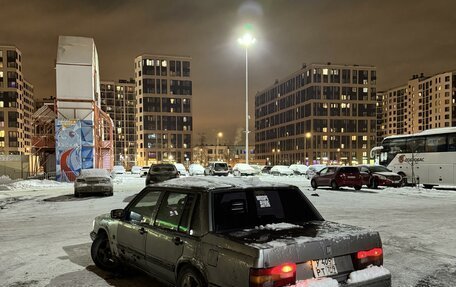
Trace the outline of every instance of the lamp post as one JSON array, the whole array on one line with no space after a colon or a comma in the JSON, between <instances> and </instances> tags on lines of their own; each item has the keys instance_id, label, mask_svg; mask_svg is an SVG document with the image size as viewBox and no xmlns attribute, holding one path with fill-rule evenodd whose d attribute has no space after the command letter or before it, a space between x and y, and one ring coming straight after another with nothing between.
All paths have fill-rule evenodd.
<instances>
[{"instance_id":1,"label":"lamp post","mask_svg":"<svg viewBox=\"0 0 456 287\"><path fill-rule=\"evenodd\" d=\"M246 117L245 121L246 121L245 137L246 164L250 163L249 162L249 149L248 142L249 126L248 105L248 48L256 42L256 40L250 33L246 33L243 37L238 39L238 43L244 47L245 47L245 55L246 61L245 60L246 72L245 74L246 78L245 84L246 82L245 91L246 94L245 99L245 113Z\"/></svg>"},{"instance_id":2,"label":"lamp post","mask_svg":"<svg viewBox=\"0 0 456 287\"><path fill-rule=\"evenodd\" d=\"M221 132L220 131L217 135L217 139L216 152L216 160L219 160L219 154L218 152L219 140L222 136L223 138L223 133Z\"/></svg>"},{"instance_id":3,"label":"lamp post","mask_svg":"<svg viewBox=\"0 0 456 287\"><path fill-rule=\"evenodd\" d=\"M306 132L308 133L305 133L304 142L304 161L306 165L308 165L307 158L307 145L306 140L311 138L312 134L310 132Z\"/></svg>"}]
</instances>

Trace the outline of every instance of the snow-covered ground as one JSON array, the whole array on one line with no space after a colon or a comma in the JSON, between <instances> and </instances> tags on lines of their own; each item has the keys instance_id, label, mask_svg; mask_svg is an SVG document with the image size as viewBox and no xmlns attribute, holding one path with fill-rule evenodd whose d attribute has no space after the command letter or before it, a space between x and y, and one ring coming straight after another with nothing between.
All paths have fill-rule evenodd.
<instances>
[{"instance_id":1,"label":"snow-covered ground","mask_svg":"<svg viewBox=\"0 0 456 287\"><path fill-rule=\"evenodd\" d=\"M142 274L114 276L96 268L90 258L89 252L91 241L89 237L93 218L112 209L124 207L133 196L143 188L145 180L137 175L126 175L115 178L114 197L93 197L73 198L73 184L37 180L13 181L0 177L0 286L14 287L25 286L163 286ZM383 239L384 255L384 266L391 272L393 279L393 286L414 286L418 287L437 286L456 286L456 191L448 190L430 190L411 188L385 188L376 190L363 188L360 192L350 188L344 188L338 191L323 188L316 191L319 196L315 196L308 180L299 176L285 177L261 176L261 180L288 183L299 186L321 213L326 220L361 226L379 231Z\"/></svg>"}]
</instances>

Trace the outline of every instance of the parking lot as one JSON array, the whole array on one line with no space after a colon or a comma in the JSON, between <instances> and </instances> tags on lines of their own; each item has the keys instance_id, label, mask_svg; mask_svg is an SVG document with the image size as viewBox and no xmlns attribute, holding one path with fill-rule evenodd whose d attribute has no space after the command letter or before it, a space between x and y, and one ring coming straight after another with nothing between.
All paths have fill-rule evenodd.
<instances>
[{"instance_id":1,"label":"parking lot","mask_svg":"<svg viewBox=\"0 0 456 287\"><path fill-rule=\"evenodd\" d=\"M136 175L126 175L116 179L113 197L93 197L73 198L72 184L66 184L47 186L23 185L0 191L0 237L2 244L0 251L0 278L1 286L15 287L20 286L162 286L143 274L130 274L114 275L106 273L96 268L90 258L89 251L91 241L89 235L94 217L115 208L122 208L144 185L144 179ZM393 278L393 286L456 286L456 244L453 239L456 235L456 224L454 212L456 208L456 191L442 190L427 190L407 187L398 189L392 188L374 190L365 188L357 192L352 188L343 188L336 191L329 188L312 189L308 180L298 176L287 177L261 176L261 180L290 183L299 186L304 193L314 204L326 220L361 226L379 231L382 237L384 246L384 266L391 271Z\"/></svg>"}]
</instances>

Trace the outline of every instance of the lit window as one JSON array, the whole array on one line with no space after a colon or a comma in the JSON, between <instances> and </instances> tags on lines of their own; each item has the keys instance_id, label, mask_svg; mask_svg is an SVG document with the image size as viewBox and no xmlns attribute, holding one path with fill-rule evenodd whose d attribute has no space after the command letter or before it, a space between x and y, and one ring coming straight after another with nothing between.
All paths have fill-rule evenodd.
<instances>
[{"instance_id":1,"label":"lit window","mask_svg":"<svg viewBox=\"0 0 456 287\"><path fill-rule=\"evenodd\" d=\"M329 69L325 68L323 70L323 75L328 75L328 70Z\"/></svg>"},{"instance_id":2,"label":"lit window","mask_svg":"<svg viewBox=\"0 0 456 287\"><path fill-rule=\"evenodd\" d=\"M367 141L367 136L363 136L363 141Z\"/></svg>"},{"instance_id":3,"label":"lit window","mask_svg":"<svg viewBox=\"0 0 456 287\"><path fill-rule=\"evenodd\" d=\"M323 130L323 132L327 132L327 127L324 127Z\"/></svg>"},{"instance_id":4,"label":"lit window","mask_svg":"<svg viewBox=\"0 0 456 287\"><path fill-rule=\"evenodd\" d=\"M368 92L368 88L364 87L366 88L363 88L363 92L366 93Z\"/></svg>"},{"instance_id":5,"label":"lit window","mask_svg":"<svg viewBox=\"0 0 456 287\"><path fill-rule=\"evenodd\" d=\"M163 68L164 67L167 67L167 61L165 60L163 60L161 64Z\"/></svg>"},{"instance_id":6,"label":"lit window","mask_svg":"<svg viewBox=\"0 0 456 287\"><path fill-rule=\"evenodd\" d=\"M358 136L354 135L352 137L352 141L356 141L357 137Z\"/></svg>"},{"instance_id":7,"label":"lit window","mask_svg":"<svg viewBox=\"0 0 456 287\"><path fill-rule=\"evenodd\" d=\"M325 142L326 141L328 140L328 136L322 136L322 138Z\"/></svg>"},{"instance_id":8,"label":"lit window","mask_svg":"<svg viewBox=\"0 0 456 287\"><path fill-rule=\"evenodd\" d=\"M2 101L0 101L0 107L4 107L4 102ZM454 100L453 99L453 101L454 101Z\"/></svg>"}]
</instances>

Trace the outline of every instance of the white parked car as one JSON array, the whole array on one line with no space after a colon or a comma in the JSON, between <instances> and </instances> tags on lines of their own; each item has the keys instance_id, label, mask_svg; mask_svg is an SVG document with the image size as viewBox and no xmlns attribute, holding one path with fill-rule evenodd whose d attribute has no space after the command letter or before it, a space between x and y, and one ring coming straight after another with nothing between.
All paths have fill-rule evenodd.
<instances>
[{"instance_id":1,"label":"white parked car","mask_svg":"<svg viewBox=\"0 0 456 287\"><path fill-rule=\"evenodd\" d=\"M293 170L296 175L305 175L308 169L308 167L306 165L302 164L293 164L288 167L292 170Z\"/></svg>"},{"instance_id":2,"label":"white parked car","mask_svg":"<svg viewBox=\"0 0 456 287\"><path fill-rule=\"evenodd\" d=\"M189 174L185 167L182 163L174 163L175 166L178 171L180 176L189 176Z\"/></svg>"},{"instance_id":3,"label":"white parked car","mask_svg":"<svg viewBox=\"0 0 456 287\"><path fill-rule=\"evenodd\" d=\"M126 170L123 166L119 165L115 165L117 166L113 166L112 173L117 174L125 174Z\"/></svg>"},{"instance_id":4,"label":"white parked car","mask_svg":"<svg viewBox=\"0 0 456 287\"><path fill-rule=\"evenodd\" d=\"M272 167L270 171L270 174L275 175L282 175L289 176L294 174L294 171L289 168L288 166L282 165L276 165Z\"/></svg>"},{"instance_id":5,"label":"white parked car","mask_svg":"<svg viewBox=\"0 0 456 287\"><path fill-rule=\"evenodd\" d=\"M264 166L265 165L261 165L253 164L254 165L250 165L255 171L255 175L260 175L262 174L262 170Z\"/></svg>"},{"instance_id":6,"label":"white parked car","mask_svg":"<svg viewBox=\"0 0 456 287\"><path fill-rule=\"evenodd\" d=\"M306 178L308 179L312 179L312 178L316 173L320 171L324 168L326 167L326 165L320 164L314 164L316 165L311 165L306 172Z\"/></svg>"},{"instance_id":7,"label":"white parked car","mask_svg":"<svg viewBox=\"0 0 456 287\"><path fill-rule=\"evenodd\" d=\"M140 173L140 177L146 176L148 174L150 167L151 166L143 166L141 169Z\"/></svg>"},{"instance_id":8,"label":"white parked car","mask_svg":"<svg viewBox=\"0 0 456 287\"><path fill-rule=\"evenodd\" d=\"M192 176L196 176L200 175L204 176L204 170L205 170L203 166L199 164L191 164L189 167L189 175Z\"/></svg>"},{"instance_id":9,"label":"white parked car","mask_svg":"<svg viewBox=\"0 0 456 287\"><path fill-rule=\"evenodd\" d=\"M232 169L232 171L234 176L251 176L255 175L256 172L257 171L248 164L244 163L236 163Z\"/></svg>"},{"instance_id":10,"label":"white parked car","mask_svg":"<svg viewBox=\"0 0 456 287\"><path fill-rule=\"evenodd\" d=\"M141 174L141 171L142 167L140 166L132 166L131 171L132 174Z\"/></svg>"}]
</instances>

